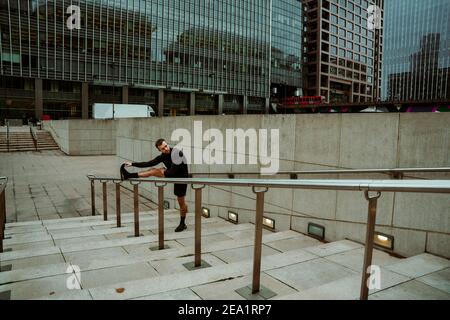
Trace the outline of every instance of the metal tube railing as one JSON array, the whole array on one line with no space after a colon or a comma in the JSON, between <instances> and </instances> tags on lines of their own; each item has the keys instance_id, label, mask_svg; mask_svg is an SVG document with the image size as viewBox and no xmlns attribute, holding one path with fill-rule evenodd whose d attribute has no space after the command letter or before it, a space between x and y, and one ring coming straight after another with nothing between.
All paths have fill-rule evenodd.
<instances>
[{"instance_id":1,"label":"metal tube railing","mask_svg":"<svg viewBox=\"0 0 450 320\"><path fill-rule=\"evenodd\" d=\"M3 253L3 241L5 236L6 212L6 197L5 192L8 180L8 178L6 177L0 177L0 253Z\"/></svg>"},{"instance_id":2,"label":"metal tube railing","mask_svg":"<svg viewBox=\"0 0 450 320\"><path fill-rule=\"evenodd\" d=\"M343 174L387 174L396 179L403 179L404 174L411 173L450 173L450 167L437 167L435 168L403 168L381 169L342 169L320 170L311 170L289 171L281 171L277 172L277 175L290 175L292 179L297 179L299 175L320 175ZM237 172L233 173L227 172L216 172L212 173L198 172L189 174L191 177L195 176L222 175L227 176L230 178L234 178L235 175L260 175L260 172L253 172L246 171L242 172Z\"/></svg>"},{"instance_id":3,"label":"metal tube railing","mask_svg":"<svg viewBox=\"0 0 450 320\"><path fill-rule=\"evenodd\" d=\"M264 209L264 194L271 188L307 189L320 190L353 191L363 191L365 199L369 201L363 269L361 284L360 299L365 301L368 297L368 289L367 281L370 275L369 268L372 262L373 243L376 219L377 201L382 192L442 193L450 195L450 180L335 180L331 179L321 180L245 179L219 179L197 178L141 178L139 179L130 179L129 182L134 185L134 202L135 236L139 236L138 184L147 182L155 183L158 189L159 250L164 248L163 218L164 202L164 185L169 184L190 184L195 191L195 255L194 266L198 268L201 264L201 224L202 190L205 186L218 186L251 187L256 196L255 241L254 247L252 292L257 293L260 289L261 254L262 246L262 224ZM100 181L104 183L108 181L116 182L118 178L106 178L89 175L88 177L91 182L91 188L94 188L93 181ZM370 192L377 192L376 196L370 196ZM257 188L263 188L263 191L258 191ZM197 185L202 187L193 187Z\"/></svg>"}]
</instances>

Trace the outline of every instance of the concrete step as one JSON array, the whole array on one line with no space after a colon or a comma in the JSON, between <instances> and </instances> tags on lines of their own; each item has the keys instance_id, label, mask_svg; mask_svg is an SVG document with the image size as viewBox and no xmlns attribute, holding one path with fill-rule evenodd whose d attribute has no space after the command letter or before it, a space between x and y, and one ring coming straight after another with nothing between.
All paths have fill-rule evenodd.
<instances>
[{"instance_id":1,"label":"concrete step","mask_svg":"<svg viewBox=\"0 0 450 320\"><path fill-rule=\"evenodd\" d=\"M173 290L174 283L181 286L174 289L188 289L187 284L196 285L225 280L231 277L241 277L246 274L250 274L252 269L251 257L247 256L244 260L228 264L215 257L211 249L233 248L230 240L219 243L204 244L202 258L213 267L194 271L188 271L183 267L183 263L192 262L193 247L170 249L159 251L149 251L146 257L141 254L127 257L105 260L100 259L91 261L89 265L82 266L80 277L83 290L88 290L96 288L100 290L98 294L109 286L116 288L125 287L125 292L132 289L139 290L130 296L130 292L127 293L127 298L136 298L140 296L140 290L144 289L146 297L147 288L158 288L154 291L150 291L150 294L160 293ZM11 299L48 298L61 298L60 294L67 298L68 291L65 287L67 276L67 264L57 264L37 269L26 269L15 271L9 271L4 275L0 274L2 281L21 281L0 286L0 291L11 290ZM263 266L275 268L315 258L315 256L305 252L290 251L284 254L277 252L263 256ZM133 273L137 274L138 279L122 281ZM176 281L178 275L183 275L184 279L189 279L188 283ZM156 274L148 274L148 265L156 270ZM274 233L263 237L264 241L270 241ZM242 241L233 240L235 246L243 246ZM140 288L133 286L141 282L147 282L144 286ZM149 282L160 285L147 287ZM284 237L292 237L291 232L287 232ZM34 279L24 280L18 280L31 277ZM207 273L206 277L200 275ZM277 239L282 236L277 234ZM189 256L183 254L188 252ZM81 290L78 294L82 294Z\"/></svg>"},{"instance_id":2,"label":"concrete step","mask_svg":"<svg viewBox=\"0 0 450 320\"><path fill-rule=\"evenodd\" d=\"M0 253L0 261L20 259L49 255L60 253L66 253L107 248L118 247L135 244L141 244L150 242L154 242L158 240L158 235L149 235L137 237L127 233L122 237L115 239L99 241L90 241L78 243L45 246L37 248L20 250ZM212 223L202 222L202 235L208 235L220 232L230 231L234 227L229 225L230 223L226 221L216 221L212 220ZM194 236L194 231L188 231L190 230L179 233L166 233L165 238L168 240L179 238L188 238ZM251 225L243 225L245 229L251 227ZM127 237L127 235L133 236L133 237Z\"/></svg>"},{"instance_id":3,"label":"concrete step","mask_svg":"<svg viewBox=\"0 0 450 320\"><path fill-rule=\"evenodd\" d=\"M176 241L166 241L170 248L161 251L148 249L158 244L156 243L146 243L140 248L126 248L131 251L127 254L114 257L106 258L102 258L102 253L97 250L74 254L68 254L64 256L66 263L60 263L20 268L0 273L0 284L4 284L9 283L34 279L47 276L51 276L65 273L68 263L77 265L84 271L96 270L122 266L144 262L168 260L184 257L192 257L194 252L194 247L193 243L185 246L181 244L174 245ZM252 246L254 241L253 236L249 234L245 239L241 238L230 238L230 240L223 240L211 242L203 240L202 250L202 254L206 254L228 250L234 250L247 247ZM300 234L290 231L276 233L266 232L263 236L263 244L267 244L288 239L297 239ZM159 272L168 273L167 269ZM66 266L63 268L59 267Z\"/></svg>"},{"instance_id":4,"label":"concrete step","mask_svg":"<svg viewBox=\"0 0 450 320\"><path fill-rule=\"evenodd\" d=\"M13 223L6 224L5 232L5 236L9 236L13 239L14 235L27 234L38 232L56 233L60 231L68 232L75 231L81 231L77 228L83 228L84 231L87 228L91 229L108 227L112 228L116 226L116 217L109 215L108 217L108 221L104 221L103 216L97 215L95 216L81 217L62 219L42 220ZM148 211L146 212L141 212L139 217L140 222L153 221L157 219L156 211ZM126 213L121 215L122 224L134 222L134 214L130 213ZM175 210L165 211L165 218L179 217L179 213ZM77 229L75 230L69 230L71 229Z\"/></svg>"}]
</instances>

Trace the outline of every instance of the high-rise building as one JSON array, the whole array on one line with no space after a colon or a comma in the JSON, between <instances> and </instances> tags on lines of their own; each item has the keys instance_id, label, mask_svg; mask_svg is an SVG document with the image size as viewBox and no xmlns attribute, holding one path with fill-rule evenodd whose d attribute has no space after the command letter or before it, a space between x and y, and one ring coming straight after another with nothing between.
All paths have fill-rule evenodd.
<instances>
[{"instance_id":1,"label":"high-rise building","mask_svg":"<svg viewBox=\"0 0 450 320\"><path fill-rule=\"evenodd\" d=\"M272 4L280 23L276 30L282 30L283 15L290 19L286 25L300 32L301 12L291 12L300 2L296 0L126 0L0 0L0 119L48 114L55 118L88 118L93 102L154 104L159 115L238 113L264 113L268 111L271 88L271 58L276 47L282 50L276 66L288 72L286 81L293 87L301 87L300 52L301 35L295 36L288 31L272 34ZM67 11L72 4L80 8L80 29L69 28L68 22L76 21L76 11ZM283 11L283 6L294 3ZM282 39L288 33L290 38Z\"/></svg>"},{"instance_id":2,"label":"high-rise building","mask_svg":"<svg viewBox=\"0 0 450 320\"><path fill-rule=\"evenodd\" d=\"M302 94L303 82L302 65L303 61L303 5L301 0L272 0L272 27L271 50L271 95L272 101L279 101L287 97Z\"/></svg>"},{"instance_id":3,"label":"high-rise building","mask_svg":"<svg viewBox=\"0 0 450 320\"><path fill-rule=\"evenodd\" d=\"M380 96L383 29L383 0L302 0L305 6L306 24L306 58L304 72L306 82L304 86L307 96L323 96L327 102L361 102L377 100Z\"/></svg>"},{"instance_id":4,"label":"high-rise building","mask_svg":"<svg viewBox=\"0 0 450 320\"><path fill-rule=\"evenodd\" d=\"M395 101L416 101L450 99L450 2L446 0L385 0L385 32L382 97L386 100Z\"/></svg>"}]
</instances>

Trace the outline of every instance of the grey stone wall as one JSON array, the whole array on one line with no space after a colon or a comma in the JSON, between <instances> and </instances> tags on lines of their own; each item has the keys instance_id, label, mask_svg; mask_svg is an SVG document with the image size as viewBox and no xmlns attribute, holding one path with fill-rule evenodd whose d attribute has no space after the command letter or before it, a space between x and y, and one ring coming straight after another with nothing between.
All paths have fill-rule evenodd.
<instances>
[{"instance_id":1,"label":"grey stone wall","mask_svg":"<svg viewBox=\"0 0 450 320\"><path fill-rule=\"evenodd\" d=\"M417 113L403 114L377 114L266 115L204 116L143 119L125 119L116 121L118 165L125 160L146 161L159 154L153 144L160 136L169 140L174 129L183 128L193 131L193 122L202 120L203 132L210 128L220 129L225 134L225 129L275 128L280 130L280 170L300 170L414 167L435 167L450 166L450 114ZM347 238L360 242L364 242L367 203L362 192L301 190L271 189L265 195L265 215L275 219L277 231L291 229L306 233L309 221L326 226L326 240L331 241ZM395 236L395 252L405 256L411 256L425 251L450 258L450 197L446 195L396 193L383 193L378 203L377 230ZM228 210L238 212L240 222L254 221L255 196L249 188L221 187L206 187L203 192L203 203L210 209L213 216L226 217ZM259 171L260 165L222 165L212 166L201 164L189 166L191 172L209 172L211 177L224 177L213 174L219 172ZM298 178L389 179L388 175L354 175L302 176ZM409 174L404 179L427 178L450 179L449 174ZM172 190L172 186L168 186L165 195L173 207L177 205ZM157 199L155 186L145 185L145 193L154 200ZM191 212L194 208L194 193L190 188L187 197ZM277 175L265 178L288 178L288 176ZM236 178L250 177L236 174ZM204 141L203 148L210 143Z\"/></svg>"},{"instance_id":2,"label":"grey stone wall","mask_svg":"<svg viewBox=\"0 0 450 320\"><path fill-rule=\"evenodd\" d=\"M50 132L62 151L69 155L112 155L116 154L116 143L115 122L112 120L54 120L52 121L44 121L44 129Z\"/></svg>"}]
</instances>

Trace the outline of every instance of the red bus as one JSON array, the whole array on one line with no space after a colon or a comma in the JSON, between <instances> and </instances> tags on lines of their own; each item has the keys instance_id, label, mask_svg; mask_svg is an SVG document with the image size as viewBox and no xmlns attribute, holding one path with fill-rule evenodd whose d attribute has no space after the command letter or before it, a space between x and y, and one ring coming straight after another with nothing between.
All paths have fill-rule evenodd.
<instances>
[{"instance_id":1,"label":"red bus","mask_svg":"<svg viewBox=\"0 0 450 320\"><path fill-rule=\"evenodd\" d=\"M295 96L294 97L290 97L283 99L282 100L282 106L286 107L287 108L295 108L295 106L300 106L317 105L326 103L326 98L323 96L301 96L303 97L297 96L299 97Z\"/></svg>"}]
</instances>

